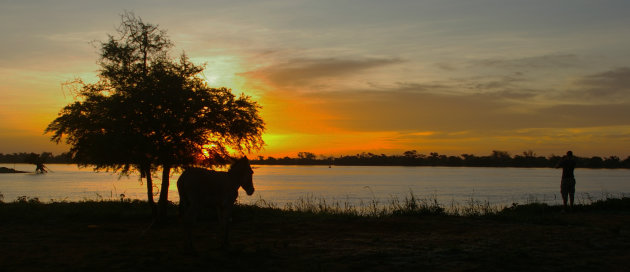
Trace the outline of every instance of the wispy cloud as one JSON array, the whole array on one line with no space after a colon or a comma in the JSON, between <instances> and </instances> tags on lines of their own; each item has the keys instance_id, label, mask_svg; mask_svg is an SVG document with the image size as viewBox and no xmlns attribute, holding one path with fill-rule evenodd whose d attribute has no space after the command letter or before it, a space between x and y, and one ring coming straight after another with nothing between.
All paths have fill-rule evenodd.
<instances>
[{"instance_id":1,"label":"wispy cloud","mask_svg":"<svg viewBox=\"0 0 630 272\"><path fill-rule=\"evenodd\" d=\"M594 98L601 99L613 99L617 101L628 101L630 98L630 67L621 67L615 69L582 77L575 81L578 89L576 93L580 93L590 100Z\"/></svg>"},{"instance_id":2,"label":"wispy cloud","mask_svg":"<svg viewBox=\"0 0 630 272\"><path fill-rule=\"evenodd\" d=\"M370 69L373 69L403 62L399 59L392 59L372 58L355 60L353 59L343 59L327 58L325 59L294 59L254 70L249 72L243 73L241 75L251 78L263 81L273 86L279 87L298 86L311 85L323 79L334 78L341 78L356 75Z\"/></svg>"},{"instance_id":3,"label":"wispy cloud","mask_svg":"<svg viewBox=\"0 0 630 272\"><path fill-rule=\"evenodd\" d=\"M520 58L497 58L476 60L470 61L470 66L475 67L482 66L503 69L507 68L514 69L530 69L553 68L562 68L579 66L582 62L578 56L574 54L551 54L549 55L536 56Z\"/></svg>"},{"instance_id":4,"label":"wispy cloud","mask_svg":"<svg viewBox=\"0 0 630 272\"><path fill-rule=\"evenodd\" d=\"M498 92L487 94L463 94L424 92L424 85L415 91L407 86L400 89L376 90L349 90L334 92L312 92L296 94L291 100L298 104L291 107L300 109L301 114L292 114L288 111L284 115L278 114L277 119L289 118L294 121L302 116L312 118L312 114L307 114L303 112L318 112L324 125L335 130L349 132L404 131L438 131L449 133L460 131L474 131L479 134L485 131L508 131L533 128L572 128L606 126L619 126L630 125L630 121L618 116L630 116L630 103L600 104L573 104L559 101L554 103L542 104L522 102L519 97L527 98L536 94ZM321 124L313 126L312 134L322 129ZM306 119L295 123L309 123ZM305 130L305 125L299 128Z\"/></svg>"}]
</instances>

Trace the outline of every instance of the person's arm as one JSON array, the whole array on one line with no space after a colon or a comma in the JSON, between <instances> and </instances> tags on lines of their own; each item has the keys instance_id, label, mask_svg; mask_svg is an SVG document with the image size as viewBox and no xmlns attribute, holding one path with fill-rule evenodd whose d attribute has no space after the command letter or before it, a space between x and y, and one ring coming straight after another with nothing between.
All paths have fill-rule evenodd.
<instances>
[{"instance_id":1,"label":"person's arm","mask_svg":"<svg viewBox=\"0 0 630 272\"><path fill-rule=\"evenodd\" d=\"M556 168L562 168L564 166L565 158L566 157L562 157L555 167Z\"/></svg>"}]
</instances>

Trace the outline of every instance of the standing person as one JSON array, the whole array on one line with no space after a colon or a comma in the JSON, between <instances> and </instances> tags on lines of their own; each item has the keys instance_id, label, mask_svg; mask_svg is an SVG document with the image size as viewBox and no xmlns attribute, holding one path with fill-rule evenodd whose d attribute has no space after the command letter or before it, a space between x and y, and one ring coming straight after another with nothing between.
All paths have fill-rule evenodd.
<instances>
[{"instance_id":1,"label":"standing person","mask_svg":"<svg viewBox=\"0 0 630 272\"><path fill-rule=\"evenodd\" d=\"M556 168L563 168L561 183L561 194L562 196L564 209L568 208L567 207L567 198L570 197L570 207L573 208L574 200L575 188L576 180L575 182L574 170L576 165L576 161L574 157L572 151L568 151L566 155L560 161L556 166Z\"/></svg>"}]
</instances>

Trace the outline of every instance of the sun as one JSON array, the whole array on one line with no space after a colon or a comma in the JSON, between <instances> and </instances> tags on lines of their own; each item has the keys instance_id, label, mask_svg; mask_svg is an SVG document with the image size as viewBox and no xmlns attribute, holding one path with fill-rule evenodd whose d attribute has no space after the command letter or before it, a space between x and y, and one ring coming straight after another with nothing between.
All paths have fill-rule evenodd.
<instances>
[{"instance_id":1,"label":"sun","mask_svg":"<svg viewBox=\"0 0 630 272\"><path fill-rule=\"evenodd\" d=\"M219 76L215 75L208 75L210 76L206 76L206 80L207 84L211 86L215 86L219 85L220 80Z\"/></svg>"},{"instance_id":2,"label":"sun","mask_svg":"<svg viewBox=\"0 0 630 272\"><path fill-rule=\"evenodd\" d=\"M211 56L203 56L190 59L195 63L205 65L205 69L203 75L209 86L214 88L223 87L235 90L238 92L242 91L245 85L245 79L238 74L245 72L245 68L241 57L232 55L215 55Z\"/></svg>"}]
</instances>

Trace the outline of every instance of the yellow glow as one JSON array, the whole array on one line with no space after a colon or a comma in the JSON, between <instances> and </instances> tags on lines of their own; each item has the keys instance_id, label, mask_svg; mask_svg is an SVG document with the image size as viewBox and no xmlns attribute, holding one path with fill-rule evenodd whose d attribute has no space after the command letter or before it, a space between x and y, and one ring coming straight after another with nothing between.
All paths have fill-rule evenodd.
<instances>
[{"instance_id":1,"label":"yellow glow","mask_svg":"<svg viewBox=\"0 0 630 272\"><path fill-rule=\"evenodd\" d=\"M435 134L437 132L431 131L425 131L423 132L418 132L410 133L410 135L419 136L430 136Z\"/></svg>"},{"instance_id":2,"label":"yellow glow","mask_svg":"<svg viewBox=\"0 0 630 272\"><path fill-rule=\"evenodd\" d=\"M209 158L210 156L209 149L210 149L214 146L212 145L203 145L202 149L202 153L205 158Z\"/></svg>"},{"instance_id":3,"label":"yellow glow","mask_svg":"<svg viewBox=\"0 0 630 272\"><path fill-rule=\"evenodd\" d=\"M495 150L506 150L516 155L525 150L533 150L540 155L561 154L563 150L571 149L584 155L615 155L626 156L626 151L618 143L629 141L630 130L629 126L566 128L525 128L494 135L489 135L473 131L442 131L424 130L420 127L415 131L378 130L380 123L363 130L348 128L340 124L353 121L343 114L347 111L369 111L371 108L344 108L336 113L325 109L329 102L325 96L308 95L317 91L312 89L290 89L285 86L279 88L251 77L252 64L238 56L214 56L191 59L195 63L206 63L205 78L211 87L225 87L233 89L235 94L245 92L263 107L261 113L267 129L263 136L266 146L262 151L250 155L282 157L287 156L295 157L298 152L306 151L324 155L354 154L364 152L392 154L399 154L408 150L416 150L420 153L438 152L442 154L457 155L464 153L483 155ZM41 135L47 124L55 118L62 107L73 101L72 94L61 88L61 82L58 78L69 79L74 77L67 75L53 79L45 73L0 70L7 73L1 78L6 84L0 87L0 91L7 94L0 103L0 116L3 120L0 131L4 137L0 147L0 152L45 151L63 152L68 150L67 146L50 143L47 135ZM204 146L202 156L209 159L212 146ZM615 141L602 140L617 137ZM229 149L231 153L236 155L236 151ZM82 77L90 79L89 74Z\"/></svg>"},{"instance_id":4,"label":"yellow glow","mask_svg":"<svg viewBox=\"0 0 630 272\"><path fill-rule=\"evenodd\" d=\"M242 93L255 97L255 93L251 93L246 87L246 79L239 75L239 74L247 71L242 59L238 56L230 55L218 55L212 56L191 58L191 62L198 64L205 64L205 68L203 75L209 86L214 88L225 87L233 90L234 94L238 95Z\"/></svg>"}]
</instances>

